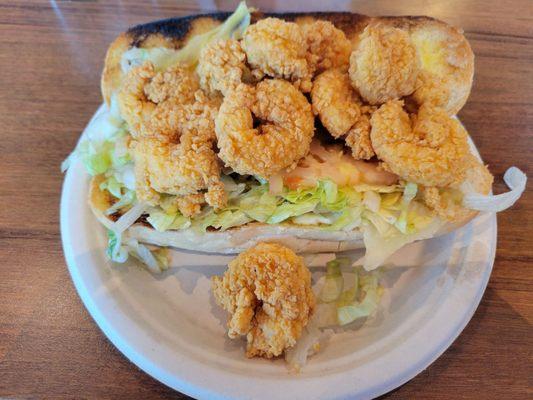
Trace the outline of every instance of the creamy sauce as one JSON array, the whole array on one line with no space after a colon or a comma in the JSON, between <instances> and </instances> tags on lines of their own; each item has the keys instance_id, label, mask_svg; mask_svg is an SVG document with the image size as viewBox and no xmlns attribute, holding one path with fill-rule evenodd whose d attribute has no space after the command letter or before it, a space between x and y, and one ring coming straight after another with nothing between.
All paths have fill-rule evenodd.
<instances>
[{"instance_id":1,"label":"creamy sauce","mask_svg":"<svg viewBox=\"0 0 533 400\"><path fill-rule=\"evenodd\" d=\"M351 186L359 184L380 185L390 186L398 182L398 176L394 174L380 169L378 162L372 161L368 161L356 160L348 154L344 154L343 149L339 146L331 146L326 148L316 140L311 145L310 152L304 159L300 160L294 169L281 173L281 178L284 185L290 189L295 189L315 186L317 181L328 179L333 181L339 186Z\"/></svg>"}]
</instances>

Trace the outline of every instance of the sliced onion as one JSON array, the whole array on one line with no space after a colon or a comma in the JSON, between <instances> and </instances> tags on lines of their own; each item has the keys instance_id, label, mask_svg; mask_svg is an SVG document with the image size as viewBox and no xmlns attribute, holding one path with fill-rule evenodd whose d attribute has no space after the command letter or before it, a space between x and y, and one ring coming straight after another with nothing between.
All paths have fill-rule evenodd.
<instances>
[{"instance_id":1,"label":"sliced onion","mask_svg":"<svg viewBox=\"0 0 533 400\"><path fill-rule=\"evenodd\" d=\"M134 224L137 219L143 214L146 209L147 205L143 203L137 203L114 223L112 229L116 234L120 234L130 227L130 226Z\"/></svg>"},{"instance_id":2,"label":"sliced onion","mask_svg":"<svg viewBox=\"0 0 533 400\"><path fill-rule=\"evenodd\" d=\"M511 207L520 197L526 188L527 177L521 170L516 167L511 167L504 173L504 181L511 190L509 192L496 195L488 195L470 194L465 196L463 200L463 205L470 209L488 212L499 212Z\"/></svg>"}]
</instances>

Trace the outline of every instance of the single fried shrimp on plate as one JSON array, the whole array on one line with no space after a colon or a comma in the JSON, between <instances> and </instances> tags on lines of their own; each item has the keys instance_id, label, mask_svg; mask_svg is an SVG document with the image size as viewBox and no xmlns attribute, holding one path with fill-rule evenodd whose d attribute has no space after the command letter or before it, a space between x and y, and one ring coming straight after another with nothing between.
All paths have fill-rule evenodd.
<instances>
[{"instance_id":1,"label":"single fried shrimp on plate","mask_svg":"<svg viewBox=\"0 0 533 400\"><path fill-rule=\"evenodd\" d=\"M193 72L184 66L178 65L161 72L156 72L154 66L150 61L142 65L131 69L125 77L121 88L118 94L118 103L121 114L127 123L133 138L144 137L152 137L165 140L173 137L177 129L180 116L175 113L180 105L189 103L194 101L195 92L199 89L199 83Z\"/></svg>"},{"instance_id":2,"label":"single fried shrimp on plate","mask_svg":"<svg viewBox=\"0 0 533 400\"><path fill-rule=\"evenodd\" d=\"M246 56L239 41L231 39L214 41L208 44L201 50L197 68L197 72L200 78L200 86L209 93L215 93L218 91L225 95L229 90L233 89L242 82L243 76L247 70L246 61Z\"/></svg>"},{"instance_id":3,"label":"single fried shrimp on plate","mask_svg":"<svg viewBox=\"0 0 533 400\"><path fill-rule=\"evenodd\" d=\"M223 277L214 277L212 286L215 299L218 304L231 314L228 324L228 337L233 338L246 335L247 341L246 355L250 357L259 356L269 358L281 355L286 349L295 345L315 308L315 298L311 288L311 275L304 263L303 258L298 256L291 250L281 245L272 243L260 243L241 254L228 264L228 268Z\"/></svg>"},{"instance_id":4,"label":"single fried shrimp on plate","mask_svg":"<svg viewBox=\"0 0 533 400\"><path fill-rule=\"evenodd\" d=\"M311 88L312 71L306 59L307 51L307 41L300 26L292 22L288 22L275 18L265 18L249 26L243 36L242 46L246 53L248 62L253 69L252 73L259 78L265 75L276 78L281 78L289 80L294 83L304 92L309 92Z\"/></svg>"},{"instance_id":5,"label":"single fried shrimp on plate","mask_svg":"<svg viewBox=\"0 0 533 400\"><path fill-rule=\"evenodd\" d=\"M378 24L367 26L359 38L358 44L351 55L349 72L352 83L362 97L371 104L381 104L413 93L416 88L417 78L419 70L419 62L416 50L407 33L403 30Z\"/></svg>"},{"instance_id":6,"label":"single fried shrimp on plate","mask_svg":"<svg viewBox=\"0 0 533 400\"><path fill-rule=\"evenodd\" d=\"M444 187L464 181L470 153L466 132L459 122L449 117L443 109L434 107L428 104L422 105L417 114L410 117L403 109L403 101L389 101L372 114L371 121L371 139L372 145L378 157L385 162L385 167L406 180L427 186Z\"/></svg>"},{"instance_id":7,"label":"single fried shrimp on plate","mask_svg":"<svg viewBox=\"0 0 533 400\"><path fill-rule=\"evenodd\" d=\"M319 73L331 68L342 67L348 66L352 47L351 43L346 37L343 31L335 27L331 22L320 20L301 24L302 29L308 45L307 58L310 66L314 73Z\"/></svg>"},{"instance_id":8,"label":"single fried shrimp on plate","mask_svg":"<svg viewBox=\"0 0 533 400\"><path fill-rule=\"evenodd\" d=\"M254 87L243 83L225 97L215 121L217 144L220 150L219 155L226 165L241 175L253 175L266 178L292 165L307 154L314 132L314 120L310 105L304 95L288 82L275 79L261 81Z\"/></svg>"}]
</instances>

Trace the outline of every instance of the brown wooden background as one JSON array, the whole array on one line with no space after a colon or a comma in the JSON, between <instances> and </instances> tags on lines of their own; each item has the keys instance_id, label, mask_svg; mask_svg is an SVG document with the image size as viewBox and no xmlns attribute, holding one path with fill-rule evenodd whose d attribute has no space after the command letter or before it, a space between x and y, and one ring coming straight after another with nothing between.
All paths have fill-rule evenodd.
<instances>
[{"instance_id":1,"label":"brown wooden background","mask_svg":"<svg viewBox=\"0 0 533 400\"><path fill-rule=\"evenodd\" d=\"M59 230L59 197L63 178L59 171L60 163L72 149L82 129L100 103L99 78L106 47L117 34L131 25L159 18L195 13L200 10L233 9L237 2L201 1L0 1L0 398L70 398L149 399L186 398L149 377L126 360L100 332L83 307L71 283L62 254ZM476 55L475 84L469 102L459 114L497 179L496 191L503 190L501 175L509 165L517 165L533 178L533 2L527 0L433 1L344 1L266 0L249 2L265 10L348 10L376 15L426 14L463 27ZM448 351L423 373L386 397L392 399L460 398L465 399L524 399L533 396L533 291L533 225L533 197L530 188L513 209L499 215L498 249L493 274L481 304L470 324Z\"/></svg>"}]
</instances>

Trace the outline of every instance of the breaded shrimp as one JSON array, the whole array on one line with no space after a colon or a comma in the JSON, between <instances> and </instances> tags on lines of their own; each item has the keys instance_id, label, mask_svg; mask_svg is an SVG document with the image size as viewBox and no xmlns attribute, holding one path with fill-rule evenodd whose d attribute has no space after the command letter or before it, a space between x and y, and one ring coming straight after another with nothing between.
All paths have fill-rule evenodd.
<instances>
[{"instance_id":1,"label":"breaded shrimp","mask_svg":"<svg viewBox=\"0 0 533 400\"><path fill-rule=\"evenodd\" d=\"M419 62L415 48L406 32L400 29L381 25L368 25L360 36L356 49L351 53L349 73L352 83L362 97L371 104L381 104L413 93L415 89L419 70Z\"/></svg>"},{"instance_id":2,"label":"breaded shrimp","mask_svg":"<svg viewBox=\"0 0 533 400\"><path fill-rule=\"evenodd\" d=\"M176 197L176 203L177 207L181 214L187 217L191 217L196 215L200 213L202 205L206 203L206 198L204 197L208 194L200 193L195 193L197 194L192 194L181 196Z\"/></svg>"},{"instance_id":3,"label":"breaded shrimp","mask_svg":"<svg viewBox=\"0 0 533 400\"><path fill-rule=\"evenodd\" d=\"M477 213L477 211L465 208L462 204L462 199L465 194L476 193L484 195L488 195L491 189L493 181L493 177L485 165L472 155L470 155L467 162L468 168L466 169L465 178L461 183L456 183L449 188L443 189L435 187L425 187L422 191L424 203L431 209L441 218L450 222L458 222L468 220Z\"/></svg>"},{"instance_id":4,"label":"breaded shrimp","mask_svg":"<svg viewBox=\"0 0 533 400\"><path fill-rule=\"evenodd\" d=\"M154 66L150 61L142 65L131 69L125 77L121 88L118 94L118 102L121 115L125 119L134 138L145 137L152 137L164 140L173 140L181 117L179 113L179 105L194 102L194 96L199 87L197 79L189 69L179 65L173 67L163 72L156 73Z\"/></svg>"},{"instance_id":5,"label":"breaded shrimp","mask_svg":"<svg viewBox=\"0 0 533 400\"><path fill-rule=\"evenodd\" d=\"M207 188L209 204L216 208L224 207L226 200L222 184L220 180L220 166L211 142L201 141L195 143L193 139L187 143L176 143L162 142L156 139L148 138L141 138L133 144L132 149L135 165L136 186L137 196L140 200L154 205L159 203L159 193L178 195L193 195Z\"/></svg>"},{"instance_id":6,"label":"breaded shrimp","mask_svg":"<svg viewBox=\"0 0 533 400\"><path fill-rule=\"evenodd\" d=\"M266 178L292 165L307 154L314 132L314 120L310 105L304 95L288 82L275 79L262 81L255 87L243 84L226 96L215 121L216 134L220 151L219 156L227 166L242 175L253 175ZM259 124L256 128L254 117Z\"/></svg>"},{"instance_id":7,"label":"breaded shrimp","mask_svg":"<svg viewBox=\"0 0 533 400\"><path fill-rule=\"evenodd\" d=\"M175 104L173 115L175 119L173 123L174 130L171 135L166 136L161 139L148 136L141 136L131 143L131 148L135 163L136 187L137 197L141 200L153 205L159 204L160 193L176 195L194 195L207 189L205 196L206 202L216 208L222 208L226 202L226 198L220 178L221 165L214 151L215 134L214 129L214 120L219 105L216 100L209 99L200 89L193 96L194 101L186 105ZM184 209L192 210L184 205ZM191 214L187 210L184 214Z\"/></svg>"},{"instance_id":8,"label":"breaded shrimp","mask_svg":"<svg viewBox=\"0 0 533 400\"><path fill-rule=\"evenodd\" d=\"M228 323L228 336L232 338L247 335L247 357L259 356L269 358L279 356L288 348L294 346L308 322L315 307L315 298L311 288L311 275L302 258L298 256L291 250L281 245L272 243L260 243L241 254L228 264L228 268L223 277L213 277L213 292L216 302L232 315Z\"/></svg>"},{"instance_id":9,"label":"breaded shrimp","mask_svg":"<svg viewBox=\"0 0 533 400\"><path fill-rule=\"evenodd\" d=\"M344 137L346 143L352 150L352 154L355 159L370 159L375 155L371 145L370 136L370 122L369 115L375 108L362 105L361 100L351 85L348 74L340 69L331 69L322 73L314 80L311 95L314 113L319 115L321 122L333 137L337 138Z\"/></svg>"},{"instance_id":10,"label":"breaded shrimp","mask_svg":"<svg viewBox=\"0 0 533 400\"><path fill-rule=\"evenodd\" d=\"M361 104L359 97L351 85L348 74L340 69L331 69L322 73L314 80L311 95L313 109L314 113L318 115L323 125L330 133L333 137L338 138L346 134L358 120L361 114L360 108Z\"/></svg>"},{"instance_id":11,"label":"breaded shrimp","mask_svg":"<svg viewBox=\"0 0 533 400\"><path fill-rule=\"evenodd\" d=\"M283 78L291 81L304 92L309 92L311 88L312 71L306 59L307 49L307 42L301 28L296 23L288 22L275 18L265 18L248 27L243 36L242 46L246 53L248 62L253 69L252 73L259 78L265 75L276 78Z\"/></svg>"},{"instance_id":12,"label":"breaded shrimp","mask_svg":"<svg viewBox=\"0 0 533 400\"><path fill-rule=\"evenodd\" d=\"M457 121L448 116L444 110L427 104L421 106L417 115L413 115L411 120L404 110L402 101L389 101L372 114L371 121L371 140L374 150L379 158L385 162L385 167L406 180L427 186L445 187L464 180L470 153L466 131Z\"/></svg>"},{"instance_id":13,"label":"breaded shrimp","mask_svg":"<svg viewBox=\"0 0 533 400\"><path fill-rule=\"evenodd\" d=\"M344 67L348 67L352 47L351 43L346 37L343 31L337 28L329 21L318 20L310 23L306 23L301 25L308 46L307 57L309 65L314 72L316 74L331 68Z\"/></svg>"},{"instance_id":14,"label":"breaded shrimp","mask_svg":"<svg viewBox=\"0 0 533 400\"><path fill-rule=\"evenodd\" d=\"M366 160L370 159L375 155L370 138L370 133L371 127L369 113L363 112L355 124L348 132L345 138L346 145L351 148L353 157L357 160Z\"/></svg>"},{"instance_id":15,"label":"breaded shrimp","mask_svg":"<svg viewBox=\"0 0 533 400\"><path fill-rule=\"evenodd\" d=\"M225 40L218 40L208 44L201 50L198 63L197 72L200 78L200 86L209 93L215 93L218 91L225 95L229 90L233 89L242 82L243 76L248 69L246 65L246 56L238 40L229 39Z\"/></svg>"}]
</instances>

